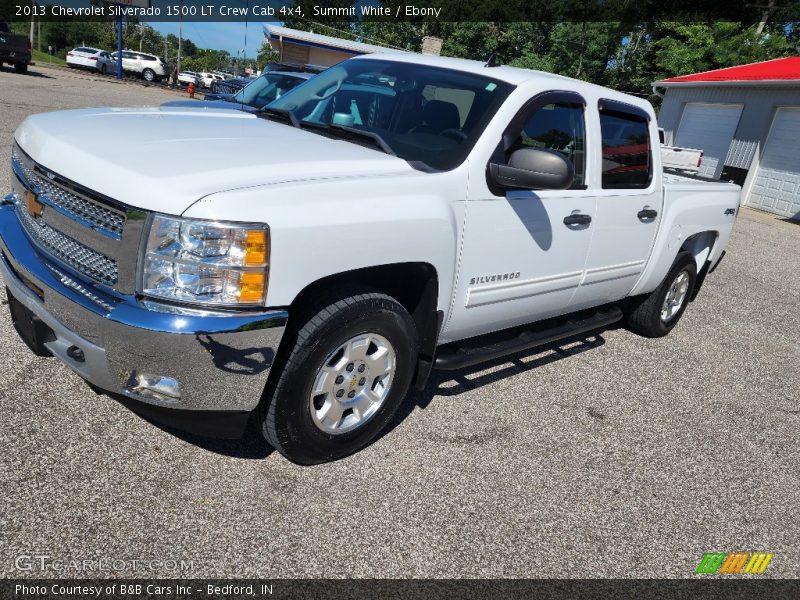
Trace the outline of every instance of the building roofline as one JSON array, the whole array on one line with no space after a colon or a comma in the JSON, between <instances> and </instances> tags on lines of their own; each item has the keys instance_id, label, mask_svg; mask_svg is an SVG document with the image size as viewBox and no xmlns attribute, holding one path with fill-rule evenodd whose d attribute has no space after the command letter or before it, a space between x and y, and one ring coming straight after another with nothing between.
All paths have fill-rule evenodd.
<instances>
[{"instance_id":1,"label":"building roofline","mask_svg":"<svg viewBox=\"0 0 800 600\"><path fill-rule=\"evenodd\" d=\"M267 39L289 41L294 44L329 49L354 55L361 54L398 52L408 52L401 49L353 41L322 34L307 31L297 30L277 25L265 24L262 28Z\"/></svg>"},{"instance_id":2,"label":"building roofline","mask_svg":"<svg viewBox=\"0 0 800 600\"><path fill-rule=\"evenodd\" d=\"M652 82L652 87L668 88L675 87L800 87L800 79L759 80L748 79L750 80L699 81L670 81L664 80Z\"/></svg>"}]
</instances>

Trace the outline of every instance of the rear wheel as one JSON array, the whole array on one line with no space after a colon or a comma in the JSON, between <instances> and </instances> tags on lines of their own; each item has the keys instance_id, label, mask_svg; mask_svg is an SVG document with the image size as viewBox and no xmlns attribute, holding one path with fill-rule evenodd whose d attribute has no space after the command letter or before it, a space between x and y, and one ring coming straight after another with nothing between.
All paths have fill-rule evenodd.
<instances>
[{"instance_id":1,"label":"rear wheel","mask_svg":"<svg viewBox=\"0 0 800 600\"><path fill-rule=\"evenodd\" d=\"M106 75L107 72L107 68L105 64L102 64L100 68L100 72L102 75Z\"/></svg>"},{"instance_id":2,"label":"rear wheel","mask_svg":"<svg viewBox=\"0 0 800 600\"><path fill-rule=\"evenodd\" d=\"M649 295L639 300L638 304L628 312L627 319L629 328L633 331L647 337L661 337L667 335L675 326L684 312L687 306L696 282L697 274L696 262L692 254L684 252L678 255L672 267L660 286Z\"/></svg>"},{"instance_id":3,"label":"rear wheel","mask_svg":"<svg viewBox=\"0 0 800 600\"><path fill-rule=\"evenodd\" d=\"M28 70L28 64L26 63L16 63L14 66L16 73L21 74L26 74Z\"/></svg>"},{"instance_id":4,"label":"rear wheel","mask_svg":"<svg viewBox=\"0 0 800 600\"><path fill-rule=\"evenodd\" d=\"M275 365L277 380L270 382L259 410L260 427L267 441L288 459L300 464L315 464L338 459L358 451L374 439L393 416L407 393L415 367L417 352L417 333L412 319L403 306L389 296L367 291L360 293L344 293L305 311L306 316L285 341L292 344L285 357Z\"/></svg>"}]
</instances>

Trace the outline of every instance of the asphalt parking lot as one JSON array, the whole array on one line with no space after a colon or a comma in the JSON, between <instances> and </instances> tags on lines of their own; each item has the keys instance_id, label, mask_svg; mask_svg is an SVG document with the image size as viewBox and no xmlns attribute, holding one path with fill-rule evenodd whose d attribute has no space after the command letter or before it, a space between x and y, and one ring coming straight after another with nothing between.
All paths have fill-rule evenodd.
<instances>
[{"instance_id":1,"label":"asphalt parking lot","mask_svg":"<svg viewBox=\"0 0 800 600\"><path fill-rule=\"evenodd\" d=\"M800 577L800 295L800 225L743 208L725 259L671 336L651 341L619 329L557 351L533 352L469 370L435 375L424 392L413 394L391 430L370 448L337 463L308 468L296 467L271 450L252 429L241 443L191 437L154 426L107 396L95 394L79 377L53 359L36 358L17 337L0 290L0 343L4 352L0 374L0 577L110 575L67 571L18 570L19 555L45 555L62 560L191 560L190 577L689 577L706 551L767 551L775 554L765 576ZM0 189L9 190L10 146L14 129L30 113L83 106L156 104L177 94L72 72L32 67L30 76L18 76L6 66L0 73ZM121 576L171 576L173 571L121 572Z\"/></svg>"}]
</instances>

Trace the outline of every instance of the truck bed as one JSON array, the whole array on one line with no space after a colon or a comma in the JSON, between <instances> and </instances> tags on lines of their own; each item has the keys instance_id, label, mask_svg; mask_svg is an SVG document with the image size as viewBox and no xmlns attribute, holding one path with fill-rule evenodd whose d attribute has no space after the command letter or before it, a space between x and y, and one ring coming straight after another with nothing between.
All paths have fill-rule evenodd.
<instances>
[{"instance_id":1,"label":"truck bed","mask_svg":"<svg viewBox=\"0 0 800 600\"><path fill-rule=\"evenodd\" d=\"M732 184L738 191L739 186L712 178L690 173L682 172L678 173L670 169L665 169L663 175L663 179L665 190L667 186L678 186L685 190L682 186L701 183L704 190L710 189L706 186L712 185L714 190L726 190L730 191ZM717 187L713 184L717 184L724 187Z\"/></svg>"},{"instance_id":2,"label":"truck bed","mask_svg":"<svg viewBox=\"0 0 800 600\"><path fill-rule=\"evenodd\" d=\"M688 241L698 234L711 235L711 246L698 265L698 272L708 259L712 266L718 261L731 233L739 207L741 189L738 185L697 176L663 172L663 194L659 230L651 254L651 259L642 277L634 289L633 294L647 293L653 290L667 273L677 252Z\"/></svg>"}]
</instances>

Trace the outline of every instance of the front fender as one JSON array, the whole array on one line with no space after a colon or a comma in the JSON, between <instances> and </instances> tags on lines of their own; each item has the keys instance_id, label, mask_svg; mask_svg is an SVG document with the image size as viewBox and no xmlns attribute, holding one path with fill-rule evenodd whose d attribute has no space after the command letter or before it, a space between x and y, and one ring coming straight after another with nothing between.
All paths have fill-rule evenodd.
<instances>
[{"instance_id":1,"label":"front fender","mask_svg":"<svg viewBox=\"0 0 800 600\"><path fill-rule=\"evenodd\" d=\"M429 263L435 268L439 279L438 309L447 311L451 297L463 220L463 200L466 195L466 175L457 171L442 173L425 173L417 171L380 177L313 180L233 190L207 196L186 210L185 217L267 223L270 229L271 249L267 306L288 306L305 286L331 275L379 265L414 262Z\"/></svg>"}]
</instances>

